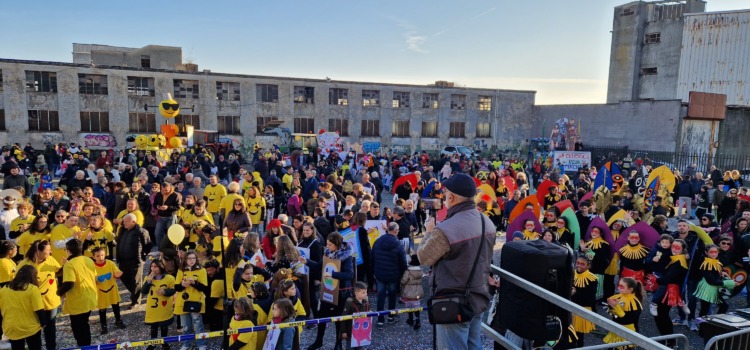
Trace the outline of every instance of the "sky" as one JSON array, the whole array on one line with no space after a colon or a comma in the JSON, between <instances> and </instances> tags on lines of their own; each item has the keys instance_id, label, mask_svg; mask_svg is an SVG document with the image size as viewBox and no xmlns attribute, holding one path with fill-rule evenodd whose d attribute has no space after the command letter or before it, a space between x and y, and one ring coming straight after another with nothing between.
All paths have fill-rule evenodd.
<instances>
[{"instance_id":1,"label":"sky","mask_svg":"<svg viewBox=\"0 0 750 350\"><path fill-rule=\"evenodd\" d=\"M438 80L452 81L461 86L486 88L537 91L536 104L605 103L614 7L628 2L611 0L451 1L446 0L318 1L118 1L26 1L5 2L0 13L0 58L72 62L72 43L91 43L138 48L150 44L183 47L183 59L215 72L358 81L418 84L431 84ZM750 7L748 0L708 0L707 11L736 10Z\"/></svg>"}]
</instances>

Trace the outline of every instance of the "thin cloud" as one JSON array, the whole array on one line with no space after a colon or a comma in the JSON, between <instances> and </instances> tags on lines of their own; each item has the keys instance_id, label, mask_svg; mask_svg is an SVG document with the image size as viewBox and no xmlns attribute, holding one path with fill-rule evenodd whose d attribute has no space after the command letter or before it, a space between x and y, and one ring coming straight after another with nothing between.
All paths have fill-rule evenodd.
<instances>
[{"instance_id":1,"label":"thin cloud","mask_svg":"<svg viewBox=\"0 0 750 350\"><path fill-rule=\"evenodd\" d=\"M392 16L387 16L386 18L391 21L395 22L398 27L404 30L403 36L405 45L404 52L406 50L418 53L425 54L430 52L422 46L426 43L428 39L427 36L420 34L415 25L408 21L403 19Z\"/></svg>"},{"instance_id":2,"label":"thin cloud","mask_svg":"<svg viewBox=\"0 0 750 350\"><path fill-rule=\"evenodd\" d=\"M432 37L437 37L447 32L465 24L465 23L469 22L486 15L496 10L495 6L493 8L474 16L467 19L458 21L455 25L449 27L439 31L433 34Z\"/></svg>"}]
</instances>

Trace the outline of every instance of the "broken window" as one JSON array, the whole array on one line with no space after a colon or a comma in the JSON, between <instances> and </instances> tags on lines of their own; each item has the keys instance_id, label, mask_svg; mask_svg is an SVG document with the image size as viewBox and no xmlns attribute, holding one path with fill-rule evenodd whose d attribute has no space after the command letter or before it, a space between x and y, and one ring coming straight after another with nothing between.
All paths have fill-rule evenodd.
<instances>
[{"instance_id":1,"label":"broken window","mask_svg":"<svg viewBox=\"0 0 750 350\"><path fill-rule=\"evenodd\" d=\"M660 33L650 33L645 35L645 40L644 38L645 44L649 44L660 43Z\"/></svg>"},{"instance_id":2,"label":"broken window","mask_svg":"<svg viewBox=\"0 0 750 350\"><path fill-rule=\"evenodd\" d=\"M490 96L479 96L478 105L479 112L480 111L491 111L492 107L492 97Z\"/></svg>"},{"instance_id":3,"label":"broken window","mask_svg":"<svg viewBox=\"0 0 750 350\"><path fill-rule=\"evenodd\" d=\"M33 71L26 71L26 82L27 92L48 92L57 93L57 81L55 72Z\"/></svg>"},{"instance_id":4,"label":"broken window","mask_svg":"<svg viewBox=\"0 0 750 350\"><path fill-rule=\"evenodd\" d=\"M154 78L142 77L136 77L128 76L128 95L135 96L155 96Z\"/></svg>"},{"instance_id":5,"label":"broken window","mask_svg":"<svg viewBox=\"0 0 750 350\"><path fill-rule=\"evenodd\" d=\"M108 95L107 79L107 75L83 74L78 74L79 86L79 93L87 95Z\"/></svg>"},{"instance_id":6,"label":"broken window","mask_svg":"<svg viewBox=\"0 0 750 350\"><path fill-rule=\"evenodd\" d=\"M376 90L363 90L362 93L363 107L376 107L380 106L380 91Z\"/></svg>"},{"instance_id":7,"label":"broken window","mask_svg":"<svg viewBox=\"0 0 750 350\"><path fill-rule=\"evenodd\" d=\"M87 112L81 111L80 116L81 126L80 131L85 132L109 132L109 116L108 112Z\"/></svg>"},{"instance_id":8,"label":"broken window","mask_svg":"<svg viewBox=\"0 0 750 350\"><path fill-rule=\"evenodd\" d=\"M193 126L194 130L200 129L200 122L199 115L180 114L175 117L175 123L179 129L178 136L186 137L187 133L186 126Z\"/></svg>"},{"instance_id":9,"label":"broken window","mask_svg":"<svg viewBox=\"0 0 750 350\"><path fill-rule=\"evenodd\" d=\"M150 56L148 55L141 55L141 67L144 68L151 68L150 61Z\"/></svg>"},{"instance_id":10,"label":"broken window","mask_svg":"<svg viewBox=\"0 0 750 350\"><path fill-rule=\"evenodd\" d=\"M410 106L410 93L408 92L401 92L395 91L393 94L393 108L409 108Z\"/></svg>"},{"instance_id":11,"label":"broken window","mask_svg":"<svg viewBox=\"0 0 750 350\"><path fill-rule=\"evenodd\" d=\"M657 73L657 67L650 67L646 68L642 68L642 72L641 70L642 75L656 75Z\"/></svg>"},{"instance_id":12,"label":"broken window","mask_svg":"<svg viewBox=\"0 0 750 350\"><path fill-rule=\"evenodd\" d=\"M331 118L333 119L329 119L329 127L328 131L335 132L336 132L341 136L349 136L349 130L348 119L335 119Z\"/></svg>"},{"instance_id":13,"label":"broken window","mask_svg":"<svg viewBox=\"0 0 750 350\"><path fill-rule=\"evenodd\" d=\"M422 134L421 132L422 137L437 137L438 131L437 132L438 126L438 122L436 121L432 121L430 122L422 122Z\"/></svg>"},{"instance_id":14,"label":"broken window","mask_svg":"<svg viewBox=\"0 0 750 350\"><path fill-rule=\"evenodd\" d=\"M278 85L266 84L256 84L256 98L257 102L261 102L278 103Z\"/></svg>"},{"instance_id":15,"label":"broken window","mask_svg":"<svg viewBox=\"0 0 750 350\"><path fill-rule=\"evenodd\" d=\"M491 123L487 122L479 122L477 124L476 137L479 138L490 138L491 136Z\"/></svg>"},{"instance_id":16,"label":"broken window","mask_svg":"<svg viewBox=\"0 0 750 350\"><path fill-rule=\"evenodd\" d=\"M314 133L315 128L314 125L314 119L312 118L298 117L294 119L294 128L293 133Z\"/></svg>"},{"instance_id":17,"label":"broken window","mask_svg":"<svg viewBox=\"0 0 750 350\"><path fill-rule=\"evenodd\" d=\"M392 122L392 137L409 137L410 135L409 131L410 127L410 121L408 120L397 120Z\"/></svg>"},{"instance_id":18,"label":"broken window","mask_svg":"<svg viewBox=\"0 0 750 350\"><path fill-rule=\"evenodd\" d=\"M450 122L450 124L449 137L458 138L464 138L465 136L465 122Z\"/></svg>"},{"instance_id":19,"label":"broken window","mask_svg":"<svg viewBox=\"0 0 750 350\"><path fill-rule=\"evenodd\" d=\"M302 86L294 86L294 103L299 103L314 104L314 87Z\"/></svg>"},{"instance_id":20,"label":"broken window","mask_svg":"<svg viewBox=\"0 0 750 350\"><path fill-rule=\"evenodd\" d=\"M29 131L59 131L59 120L58 111L44 110L28 110L28 119Z\"/></svg>"},{"instance_id":21,"label":"broken window","mask_svg":"<svg viewBox=\"0 0 750 350\"><path fill-rule=\"evenodd\" d=\"M634 10L631 8L624 8L620 14L620 16L629 16L634 14Z\"/></svg>"},{"instance_id":22,"label":"broken window","mask_svg":"<svg viewBox=\"0 0 750 350\"><path fill-rule=\"evenodd\" d=\"M6 130L5 116L5 112L4 109L0 109L0 130Z\"/></svg>"},{"instance_id":23,"label":"broken window","mask_svg":"<svg viewBox=\"0 0 750 350\"><path fill-rule=\"evenodd\" d=\"M379 124L380 120L362 120L361 123L361 136L380 136L379 130L380 126Z\"/></svg>"},{"instance_id":24,"label":"broken window","mask_svg":"<svg viewBox=\"0 0 750 350\"><path fill-rule=\"evenodd\" d=\"M237 135L241 135L240 126L240 116L217 116L217 122L219 135L220 134Z\"/></svg>"},{"instance_id":25,"label":"broken window","mask_svg":"<svg viewBox=\"0 0 750 350\"><path fill-rule=\"evenodd\" d=\"M186 80L177 79L173 80L174 90L174 98L187 98L198 99L200 98L199 87L199 81L195 80Z\"/></svg>"},{"instance_id":26,"label":"broken window","mask_svg":"<svg viewBox=\"0 0 750 350\"><path fill-rule=\"evenodd\" d=\"M216 82L216 96L217 100L224 101L240 101L240 84L235 82Z\"/></svg>"},{"instance_id":27,"label":"broken window","mask_svg":"<svg viewBox=\"0 0 750 350\"><path fill-rule=\"evenodd\" d=\"M156 122L155 113L136 112L138 113L131 112L129 115L129 132L146 133L156 133Z\"/></svg>"},{"instance_id":28,"label":"broken window","mask_svg":"<svg viewBox=\"0 0 750 350\"><path fill-rule=\"evenodd\" d=\"M433 109L438 109L439 104L438 102L439 94L437 93L424 93L423 96L423 101L422 108Z\"/></svg>"},{"instance_id":29,"label":"broken window","mask_svg":"<svg viewBox=\"0 0 750 350\"><path fill-rule=\"evenodd\" d=\"M466 106L466 95L458 94L452 94L451 97L451 109L454 110L465 110Z\"/></svg>"},{"instance_id":30,"label":"broken window","mask_svg":"<svg viewBox=\"0 0 750 350\"><path fill-rule=\"evenodd\" d=\"M276 117L256 117L256 134L264 134L263 130L266 124L270 122L279 119Z\"/></svg>"},{"instance_id":31,"label":"broken window","mask_svg":"<svg viewBox=\"0 0 750 350\"><path fill-rule=\"evenodd\" d=\"M329 105L337 105L348 106L348 89L334 88L329 88Z\"/></svg>"}]
</instances>

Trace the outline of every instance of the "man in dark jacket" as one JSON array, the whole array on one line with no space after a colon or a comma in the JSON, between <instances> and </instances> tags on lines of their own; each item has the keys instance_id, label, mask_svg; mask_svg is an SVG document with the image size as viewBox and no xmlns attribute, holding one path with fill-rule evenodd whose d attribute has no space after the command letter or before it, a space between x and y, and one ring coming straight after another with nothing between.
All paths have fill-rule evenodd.
<instances>
[{"instance_id":1,"label":"man in dark jacket","mask_svg":"<svg viewBox=\"0 0 750 350\"><path fill-rule=\"evenodd\" d=\"M681 215L682 207L685 206L686 208L685 217L692 217L692 201L695 194L691 181L691 176L684 176L681 182L677 185L676 192L678 194L678 198L675 208L676 212L675 216L680 217Z\"/></svg>"},{"instance_id":2,"label":"man in dark jacket","mask_svg":"<svg viewBox=\"0 0 750 350\"><path fill-rule=\"evenodd\" d=\"M143 262L149 249L150 240L148 232L137 224L135 215L131 213L123 217L123 223L118 234L116 243L117 247L117 258L118 266L123 273L120 279L131 294L131 308L139 303L143 268Z\"/></svg>"},{"instance_id":3,"label":"man in dark jacket","mask_svg":"<svg viewBox=\"0 0 750 350\"><path fill-rule=\"evenodd\" d=\"M30 196L32 191L32 187L28 181L25 175L20 174L20 169L17 164L13 163L10 167L10 175L4 178L3 189L11 189L17 187L22 187L25 191L25 196Z\"/></svg>"},{"instance_id":4,"label":"man in dark jacket","mask_svg":"<svg viewBox=\"0 0 750 350\"><path fill-rule=\"evenodd\" d=\"M396 304L396 299L399 289L401 276L407 267L406 259L406 255L401 243L397 237L399 233L399 224L392 222L387 227L388 233L382 236L376 240L372 250L371 269L375 274L375 278L377 282L377 310L380 311L384 310L385 297L388 296L388 309L391 310L395 308ZM384 323L384 316L378 316L378 326L382 327ZM396 316L388 316L388 324L397 322Z\"/></svg>"}]
</instances>

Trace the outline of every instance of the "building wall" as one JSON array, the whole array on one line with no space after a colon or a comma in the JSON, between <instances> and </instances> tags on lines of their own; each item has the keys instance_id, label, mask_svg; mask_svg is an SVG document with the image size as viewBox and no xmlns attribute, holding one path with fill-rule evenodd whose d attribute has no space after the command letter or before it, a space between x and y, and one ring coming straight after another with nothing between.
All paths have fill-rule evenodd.
<instances>
[{"instance_id":1,"label":"building wall","mask_svg":"<svg viewBox=\"0 0 750 350\"><path fill-rule=\"evenodd\" d=\"M750 107L744 107L740 108L728 108L726 114L725 120L721 122L718 140L719 139L718 152L726 154L739 154L748 155L750 152L750 126Z\"/></svg>"},{"instance_id":2,"label":"building wall","mask_svg":"<svg viewBox=\"0 0 750 350\"><path fill-rule=\"evenodd\" d=\"M750 106L750 10L734 11L686 15L684 26L685 34L682 39L681 48L681 54L682 58L679 71L679 79L675 97L684 101L688 101L690 91L696 91L723 94L727 94L727 106Z\"/></svg>"},{"instance_id":3,"label":"building wall","mask_svg":"<svg viewBox=\"0 0 750 350\"><path fill-rule=\"evenodd\" d=\"M281 143L276 137L256 135L257 117L276 117L286 122L283 126L293 130L294 117L311 117L315 119L313 132L329 128L329 118L349 120L349 137L343 137L344 142L357 143L375 141L409 150L438 149L448 144L475 145L485 149L494 146L502 148L518 147L533 131L533 109L535 92L500 90L350 82L209 73L188 73L184 72L125 68L99 68L88 65L7 60L0 59L0 67L4 79L3 102L2 107L5 111L7 129L18 132L0 131L0 143L17 142L30 142L36 147L42 147L45 142L78 142L95 147L124 147L126 137L135 133L129 130L129 112L144 112L144 106L149 106L149 113L156 113L157 131L165 121L155 107L167 93L174 94L174 79L199 80L200 98L175 98L181 104L181 114L195 114L200 116L200 130L218 130L217 116L240 116L240 135L225 135L236 143L259 140L268 143ZM58 110L61 130L52 132L28 131L28 110ZM56 72L58 93L27 92L25 88L26 70ZM79 95L78 73L108 75L108 95ZM81 133L80 111L109 112L109 132L95 133ZM128 95L128 76L154 78L155 97ZM235 82L240 84L240 101L219 101L216 97L216 82ZM257 102L257 83L278 85L278 102ZM315 88L315 104L293 103L294 86L311 86ZM360 137L362 119L380 120L380 137ZM348 88L348 106L329 105L329 88ZM363 107L362 90L380 90L380 105L376 107ZM409 137L392 137L392 124L394 120L410 120ZM393 91L410 92L410 108L392 108ZM422 98L425 93L439 93L439 109L422 109ZM438 121L438 137L421 137L422 121ZM465 138L449 138L450 121L465 122ZM477 122L491 122L491 138L476 138ZM466 95L466 108L462 110L451 110L451 98L453 94ZM479 96L492 96L491 111L480 111L478 107Z\"/></svg>"},{"instance_id":4,"label":"building wall","mask_svg":"<svg viewBox=\"0 0 750 350\"><path fill-rule=\"evenodd\" d=\"M686 114L686 110L677 99L669 101L654 101L622 102L614 104L580 105L556 105L536 106L535 111L539 133L532 137L548 137L552 127L558 118L573 118L580 122L580 132L584 145L621 146L627 146L633 149L674 151L678 146L681 117ZM541 130L545 130L545 135L541 135Z\"/></svg>"},{"instance_id":5,"label":"building wall","mask_svg":"<svg viewBox=\"0 0 750 350\"><path fill-rule=\"evenodd\" d=\"M705 12L705 2L697 0L684 0L680 1L634 2L615 7L614 11L608 87L607 103L613 103L646 99L673 99L678 77L684 18L684 13ZM659 43L646 43L646 35L660 33ZM656 74L644 74L643 68L657 68Z\"/></svg>"}]
</instances>

